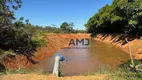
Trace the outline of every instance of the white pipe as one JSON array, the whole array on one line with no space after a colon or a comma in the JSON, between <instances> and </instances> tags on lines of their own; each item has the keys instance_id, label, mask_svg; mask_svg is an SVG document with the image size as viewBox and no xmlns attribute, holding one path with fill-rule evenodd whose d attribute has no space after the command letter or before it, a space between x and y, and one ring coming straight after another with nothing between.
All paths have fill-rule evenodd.
<instances>
[{"instance_id":1,"label":"white pipe","mask_svg":"<svg viewBox=\"0 0 142 80\"><path fill-rule=\"evenodd\" d=\"M54 66L53 73L54 74L59 77L59 72L60 60L60 56L56 56L55 58L55 62Z\"/></svg>"}]
</instances>

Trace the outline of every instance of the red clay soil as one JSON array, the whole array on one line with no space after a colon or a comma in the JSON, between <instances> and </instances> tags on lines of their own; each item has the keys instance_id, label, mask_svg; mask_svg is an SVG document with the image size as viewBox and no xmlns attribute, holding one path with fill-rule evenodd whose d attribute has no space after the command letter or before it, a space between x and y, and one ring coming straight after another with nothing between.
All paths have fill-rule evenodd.
<instances>
[{"instance_id":1,"label":"red clay soil","mask_svg":"<svg viewBox=\"0 0 142 80\"><path fill-rule=\"evenodd\" d=\"M89 38L90 36L90 34L59 34L49 33L51 34L46 34L45 39L46 37L47 43L47 45L38 49L37 50L35 53L35 57L32 58L36 61L38 61L47 56L50 56L51 55L58 50L65 47L69 47L68 46L70 39L75 39L79 38L77 39L85 38ZM24 68L28 67L32 65L27 59L25 56L19 55L14 55L12 56L8 56L3 59L3 62L6 67L12 70L14 70L20 67L20 68Z\"/></svg>"},{"instance_id":2,"label":"red clay soil","mask_svg":"<svg viewBox=\"0 0 142 80\"><path fill-rule=\"evenodd\" d=\"M122 40L123 39L119 39L121 38L120 35L107 35L99 34L95 37L93 38L96 40L97 40L107 43L114 45L119 47L126 52L129 53L128 44L129 43L122 44L124 43L124 39ZM130 42L129 41L130 44L133 56L135 59L142 59L142 37L136 38L135 39L132 35L133 40L132 38ZM123 38L125 38L124 36Z\"/></svg>"},{"instance_id":3,"label":"red clay soil","mask_svg":"<svg viewBox=\"0 0 142 80\"><path fill-rule=\"evenodd\" d=\"M49 56L58 50L62 48L68 47L69 43L71 39L78 39L85 38L89 38L90 35L88 34L47 34L46 37L47 42L47 46L46 47L42 47L38 49L37 50L36 54L37 58L35 59L39 60L47 56Z\"/></svg>"}]
</instances>

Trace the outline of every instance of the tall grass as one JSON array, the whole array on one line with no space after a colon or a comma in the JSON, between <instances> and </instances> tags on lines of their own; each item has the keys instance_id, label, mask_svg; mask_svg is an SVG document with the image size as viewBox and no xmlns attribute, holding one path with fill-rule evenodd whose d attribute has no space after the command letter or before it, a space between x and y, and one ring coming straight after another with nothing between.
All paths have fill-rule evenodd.
<instances>
[{"instance_id":1,"label":"tall grass","mask_svg":"<svg viewBox=\"0 0 142 80\"><path fill-rule=\"evenodd\" d=\"M129 59L129 61L123 64L122 64L117 68L113 70L108 67L100 67L97 71L93 72L89 72L86 74L81 74L81 76L86 76L95 75L93 76L97 75L96 76L99 74L103 75L103 74L107 76L103 79L106 80L142 80L142 72L136 71L131 69L130 66L131 61ZM141 64L142 63L141 60L134 60L135 64Z\"/></svg>"},{"instance_id":2,"label":"tall grass","mask_svg":"<svg viewBox=\"0 0 142 80\"><path fill-rule=\"evenodd\" d=\"M142 73L134 73L129 71L125 71L121 69L118 69L112 72L106 77L105 76L104 80L141 80L142 78Z\"/></svg>"},{"instance_id":3,"label":"tall grass","mask_svg":"<svg viewBox=\"0 0 142 80\"><path fill-rule=\"evenodd\" d=\"M20 68L16 70L13 70L7 69L3 72L0 72L0 75L4 75L13 74L40 74L44 75L44 74L48 75L49 73L50 72L46 72L41 69L29 70L24 69Z\"/></svg>"},{"instance_id":4,"label":"tall grass","mask_svg":"<svg viewBox=\"0 0 142 80\"><path fill-rule=\"evenodd\" d=\"M135 70L135 68L131 67L131 60L128 60L128 61L122 64L115 70L110 73L111 74L107 76L104 80L142 80L142 72L140 71ZM134 63L137 65L142 64L142 60L134 60Z\"/></svg>"}]
</instances>

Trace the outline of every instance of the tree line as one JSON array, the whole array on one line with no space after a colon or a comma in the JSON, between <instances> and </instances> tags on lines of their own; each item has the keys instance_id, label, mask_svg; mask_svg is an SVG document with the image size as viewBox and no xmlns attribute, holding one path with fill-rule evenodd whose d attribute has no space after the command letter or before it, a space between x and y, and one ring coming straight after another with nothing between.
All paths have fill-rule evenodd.
<instances>
[{"instance_id":1,"label":"tree line","mask_svg":"<svg viewBox=\"0 0 142 80\"><path fill-rule=\"evenodd\" d=\"M118 33L125 34L123 33L128 34L142 34L142 1L140 0L113 0L112 4L110 5L106 5L100 9L99 10L95 15L91 17L85 25L87 29L87 32L92 33Z\"/></svg>"},{"instance_id":2,"label":"tree line","mask_svg":"<svg viewBox=\"0 0 142 80\"><path fill-rule=\"evenodd\" d=\"M32 30L34 30L34 33L86 33L86 30L81 30L72 28L74 27L74 23L72 22L64 22L62 23L61 23L60 27L57 27L57 26L53 24L50 26L44 26L34 25L30 25L32 26Z\"/></svg>"}]
</instances>

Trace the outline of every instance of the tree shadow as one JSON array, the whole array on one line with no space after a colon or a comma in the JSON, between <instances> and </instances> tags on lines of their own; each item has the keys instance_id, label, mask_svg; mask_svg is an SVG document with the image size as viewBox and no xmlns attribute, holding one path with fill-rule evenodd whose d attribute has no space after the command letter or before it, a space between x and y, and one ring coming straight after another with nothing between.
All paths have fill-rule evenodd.
<instances>
[{"instance_id":1,"label":"tree shadow","mask_svg":"<svg viewBox=\"0 0 142 80\"><path fill-rule=\"evenodd\" d=\"M4 72L6 68L5 67L1 62L0 64L0 72Z\"/></svg>"},{"instance_id":2,"label":"tree shadow","mask_svg":"<svg viewBox=\"0 0 142 80\"><path fill-rule=\"evenodd\" d=\"M110 41L111 39L111 44L115 43L115 45L119 44L123 45L127 44L126 38L129 42L134 40L135 39L142 39L142 36L140 35L126 34L101 34L100 33L101 37L97 37L97 34L94 35L96 36L92 36L98 38L103 41L104 40L108 37L110 36L111 37Z\"/></svg>"},{"instance_id":3,"label":"tree shadow","mask_svg":"<svg viewBox=\"0 0 142 80\"><path fill-rule=\"evenodd\" d=\"M25 55L27 59L30 63L35 64L39 63L39 62L34 60L34 59L31 58L36 56L33 54L24 54L24 57Z\"/></svg>"},{"instance_id":4,"label":"tree shadow","mask_svg":"<svg viewBox=\"0 0 142 80\"><path fill-rule=\"evenodd\" d=\"M24 68L25 66L28 66L29 63L35 65L35 64L39 63L38 61L36 61L32 58L35 57L33 54L22 54L22 55L19 55L19 57L17 57L18 55L8 55L2 58L2 60L0 64L0 73L1 71L5 71L7 67L8 69L12 69L13 70L13 67L14 67L14 70L20 67L20 68ZM20 62L20 64L19 63L17 63L17 61ZM23 67L20 66L23 66ZM2 64L4 64L2 65ZM23 57L22 57L23 56ZM22 64L22 65L21 65ZM15 67L14 67L15 66Z\"/></svg>"},{"instance_id":5,"label":"tree shadow","mask_svg":"<svg viewBox=\"0 0 142 80\"><path fill-rule=\"evenodd\" d=\"M134 40L135 39L140 39L141 37L142 36L138 36L130 34L126 35L127 34L114 34L116 35L111 35L112 39L111 38L113 44L114 43L118 43L116 44L121 43L121 45L123 45L127 44L126 38L129 42L130 42Z\"/></svg>"},{"instance_id":6,"label":"tree shadow","mask_svg":"<svg viewBox=\"0 0 142 80\"><path fill-rule=\"evenodd\" d=\"M109 34L105 34L101 33L100 35L102 36L100 38L96 36L98 35L96 33L92 33L91 36L92 38L96 38L94 37L98 38L103 41L105 38L109 36Z\"/></svg>"}]
</instances>

